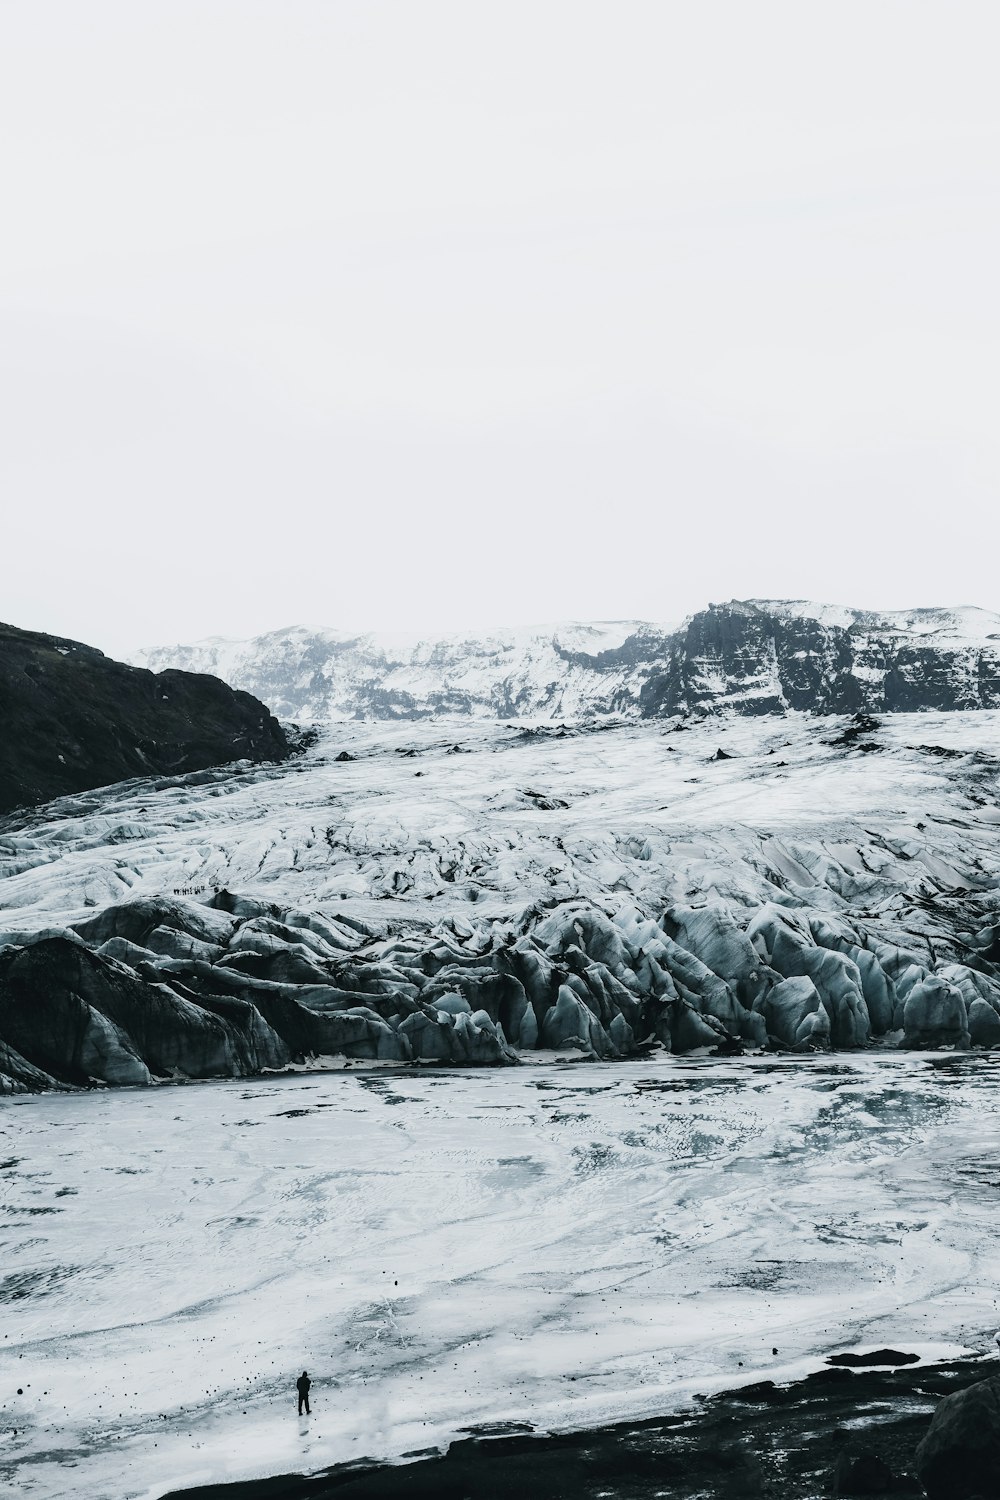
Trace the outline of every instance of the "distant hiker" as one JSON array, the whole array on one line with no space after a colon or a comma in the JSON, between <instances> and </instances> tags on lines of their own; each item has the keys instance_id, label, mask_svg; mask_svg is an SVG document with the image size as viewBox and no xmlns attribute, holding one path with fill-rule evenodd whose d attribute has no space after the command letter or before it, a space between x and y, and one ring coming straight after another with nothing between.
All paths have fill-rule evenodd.
<instances>
[{"instance_id":1,"label":"distant hiker","mask_svg":"<svg viewBox=\"0 0 1000 1500\"><path fill-rule=\"evenodd\" d=\"M298 1415L303 1414L303 1408L306 1414L310 1414L309 1393L311 1382L305 1369L296 1382L296 1387L298 1394Z\"/></svg>"}]
</instances>

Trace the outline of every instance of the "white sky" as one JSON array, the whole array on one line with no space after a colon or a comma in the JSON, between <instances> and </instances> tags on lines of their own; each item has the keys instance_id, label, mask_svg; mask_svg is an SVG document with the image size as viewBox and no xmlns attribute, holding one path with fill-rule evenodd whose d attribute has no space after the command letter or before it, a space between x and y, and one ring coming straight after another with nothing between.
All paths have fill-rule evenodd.
<instances>
[{"instance_id":1,"label":"white sky","mask_svg":"<svg viewBox=\"0 0 1000 1500\"><path fill-rule=\"evenodd\" d=\"M436 629L566 618L674 618L728 596L809 597L873 607L968 603L1000 608L1000 88L996 85L1000 11L994 2L658 0L440 0L86 1L7 0L0 8L0 497L4 561L0 619L88 640L112 652L214 634L243 635L303 620L343 628Z\"/></svg>"}]
</instances>

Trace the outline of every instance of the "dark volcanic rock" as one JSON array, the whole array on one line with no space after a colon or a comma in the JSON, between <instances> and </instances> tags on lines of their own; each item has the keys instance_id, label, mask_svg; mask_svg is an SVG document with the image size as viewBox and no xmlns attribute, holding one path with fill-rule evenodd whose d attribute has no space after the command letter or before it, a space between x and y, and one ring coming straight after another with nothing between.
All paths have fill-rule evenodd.
<instances>
[{"instance_id":1,"label":"dark volcanic rock","mask_svg":"<svg viewBox=\"0 0 1000 1500\"><path fill-rule=\"evenodd\" d=\"M969 1500L973 1497L990 1500L1000 1497L1000 1377L994 1377L945 1397L936 1409L930 1429L916 1450L918 1474L931 1500Z\"/></svg>"},{"instance_id":2,"label":"dark volcanic rock","mask_svg":"<svg viewBox=\"0 0 1000 1500\"><path fill-rule=\"evenodd\" d=\"M881 1366L898 1367L919 1362L919 1355L886 1348L881 1348L868 1353L847 1352L829 1356L827 1362L830 1366L840 1366L854 1368L871 1368Z\"/></svg>"},{"instance_id":3,"label":"dark volcanic rock","mask_svg":"<svg viewBox=\"0 0 1000 1500\"><path fill-rule=\"evenodd\" d=\"M112 661L93 647L0 624L0 812L139 776L191 772L241 759L258 761L286 759L292 749L283 730L264 705L247 693L233 690L217 678L170 670L158 674Z\"/></svg>"}]
</instances>

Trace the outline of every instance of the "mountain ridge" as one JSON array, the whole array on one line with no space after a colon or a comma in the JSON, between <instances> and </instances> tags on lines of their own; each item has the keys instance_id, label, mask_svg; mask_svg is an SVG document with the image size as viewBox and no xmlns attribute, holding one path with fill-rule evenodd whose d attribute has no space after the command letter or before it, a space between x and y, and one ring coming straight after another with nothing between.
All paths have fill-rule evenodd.
<instances>
[{"instance_id":1,"label":"mountain ridge","mask_svg":"<svg viewBox=\"0 0 1000 1500\"><path fill-rule=\"evenodd\" d=\"M520 718L654 717L723 711L750 713L954 710L1000 707L1000 615L972 606L876 611L806 601L749 599L709 605L677 626L645 621L576 622L425 637L292 626L240 641L214 637L186 645L144 649L131 658L136 665L208 672L260 698L281 718L316 721L450 717Z\"/></svg>"}]
</instances>

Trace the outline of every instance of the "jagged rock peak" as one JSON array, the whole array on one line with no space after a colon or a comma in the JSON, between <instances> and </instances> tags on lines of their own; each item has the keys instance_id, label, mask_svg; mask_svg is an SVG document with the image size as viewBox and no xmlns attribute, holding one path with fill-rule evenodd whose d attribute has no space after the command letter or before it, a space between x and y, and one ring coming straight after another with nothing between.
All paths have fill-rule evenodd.
<instances>
[{"instance_id":1,"label":"jagged rock peak","mask_svg":"<svg viewBox=\"0 0 1000 1500\"><path fill-rule=\"evenodd\" d=\"M884 613L791 601L748 600L713 605L690 618L672 640L668 660L648 677L639 698L644 716L725 709L741 713L760 714L797 710L821 713L979 709L1000 706L1000 616L978 609L920 609Z\"/></svg>"}]
</instances>

